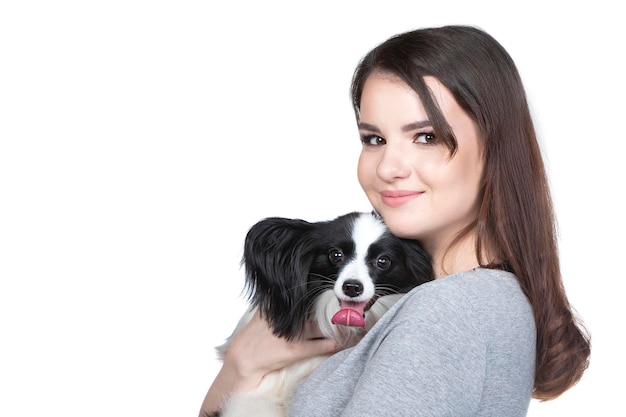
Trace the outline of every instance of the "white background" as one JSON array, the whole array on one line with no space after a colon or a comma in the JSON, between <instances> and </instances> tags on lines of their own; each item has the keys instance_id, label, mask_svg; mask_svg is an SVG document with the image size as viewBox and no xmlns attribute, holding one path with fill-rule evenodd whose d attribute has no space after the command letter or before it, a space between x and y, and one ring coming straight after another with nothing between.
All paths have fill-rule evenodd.
<instances>
[{"instance_id":1,"label":"white background","mask_svg":"<svg viewBox=\"0 0 626 417\"><path fill-rule=\"evenodd\" d=\"M582 381L559 399L546 403L532 402L529 416L625 416L622 379L626 369L622 345L624 284L624 139L624 28L615 1L588 2L374 1L258 2L164 1L22 1L0 3L0 416L194 416L219 365L212 351L229 333L243 311L241 245L248 227L265 216L299 217L312 221L328 219L348 211L370 209L357 184L355 168L360 147L348 95L351 72L365 52L391 35L408 29L454 23L478 25L494 35L513 56L525 82L547 161L559 224L563 270L570 301L585 320L593 335L592 364Z\"/></svg>"}]
</instances>

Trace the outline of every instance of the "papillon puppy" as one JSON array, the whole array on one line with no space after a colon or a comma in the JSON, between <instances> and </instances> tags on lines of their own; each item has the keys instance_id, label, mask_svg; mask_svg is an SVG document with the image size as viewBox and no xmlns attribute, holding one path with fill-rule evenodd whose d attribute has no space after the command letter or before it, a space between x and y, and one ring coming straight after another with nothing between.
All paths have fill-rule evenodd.
<instances>
[{"instance_id":1,"label":"papillon puppy","mask_svg":"<svg viewBox=\"0 0 626 417\"><path fill-rule=\"evenodd\" d=\"M242 265L245 269L245 286L250 306L225 344L216 349L222 360L233 336L246 325L257 311L267 322L275 335L291 340L302 338L306 323L313 320L325 337L334 339L340 347L353 347L388 309L405 293L417 286L434 279L430 257L417 241L399 238L391 234L380 216L374 212L369 213L351 212L330 221L314 222L276 217L264 219L253 226L246 235ZM217 417L270 417L287 416L290 401L301 380L311 373L327 356L322 356L304 360L266 375L260 385L253 391L231 395Z\"/></svg>"}]
</instances>

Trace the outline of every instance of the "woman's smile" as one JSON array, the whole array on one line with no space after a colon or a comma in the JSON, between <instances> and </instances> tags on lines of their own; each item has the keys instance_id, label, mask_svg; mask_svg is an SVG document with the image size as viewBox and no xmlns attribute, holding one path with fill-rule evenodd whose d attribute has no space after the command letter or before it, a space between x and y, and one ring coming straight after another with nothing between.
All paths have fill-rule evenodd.
<instances>
[{"instance_id":1,"label":"woman's smile","mask_svg":"<svg viewBox=\"0 0 626 417\"><path fill-rule=\"evenodd\" d=\"M386 205L390 207L398 207L412 201L416 198L423 194L423 192L404 190L386 190L380 192L381 197L381 201Z\"/></svg>"}]
</instances>

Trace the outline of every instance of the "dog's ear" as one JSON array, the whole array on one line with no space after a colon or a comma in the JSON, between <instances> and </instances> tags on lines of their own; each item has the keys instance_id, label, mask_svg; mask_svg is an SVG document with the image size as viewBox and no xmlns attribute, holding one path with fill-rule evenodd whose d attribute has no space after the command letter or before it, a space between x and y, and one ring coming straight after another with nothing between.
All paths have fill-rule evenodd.
<instances>
[{"instance_id":1,"label":"dog's ear","mask_svg":"<svg viewBox=\"0 0 626 417\"><path fill-rule=\"evenodd\" d=\"M251 228L246 236L242 264L245 268L247 294L252 305L258 307L262 317L267 320L276 335L292 339L300 335L304 329L304 325L309 306L306 300L308 275L313 253L308 243L310 239L308 237L315 225L303 220L272 217L260 221Z\"/></svg>"},{"instance_id":2,"label":"dog's ear","mask_svg":"<svg viewBox=\"0 0 626 417\"><path fill-rule=\"evenodd\" d=\"M434 272L432 264L432 260L430 256L422 246L416 240L408 239L400 239L404 248L406 254L405 259L406 267L408 271L415 280L417 285L420 285L426 282L434 280Z\"/></svg>"}]
</instances>

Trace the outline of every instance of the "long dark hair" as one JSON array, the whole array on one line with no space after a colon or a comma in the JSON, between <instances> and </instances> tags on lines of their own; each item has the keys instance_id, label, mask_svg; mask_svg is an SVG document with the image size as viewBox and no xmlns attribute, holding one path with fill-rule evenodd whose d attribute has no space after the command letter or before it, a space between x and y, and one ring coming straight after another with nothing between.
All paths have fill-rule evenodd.
<instances>
[{"instance_id":1,"label":"long dark hair","mask_svg":"<svg viewBox=\"0 0 626 417\"><path fill-rule=\"evenodd\" d=\"M433 76L449 89L458 103L476 124L483 142L485 168L481 186L482 200L478 218L458 236L456 242L472 230L477 232L476 254L482 267L507 269L514 273L533 308L537 331L537 354L533 397L543 401L557 397L579 381L588 365L590 353L590 336L574 313L565 294L560 269L555 219L547 177L523 85L515 64L507 52L492 36L477 28L466 26L447 26L412 31L394 36L372 50L362 59L353 76L351 92L352 103L358 120L362 89L371 72L380 72L397 76L417 93L423 104L437 136L444 141L453 156L457 148L456 140L424 81L424 76Z\"/></svg>"}]
</instances>

